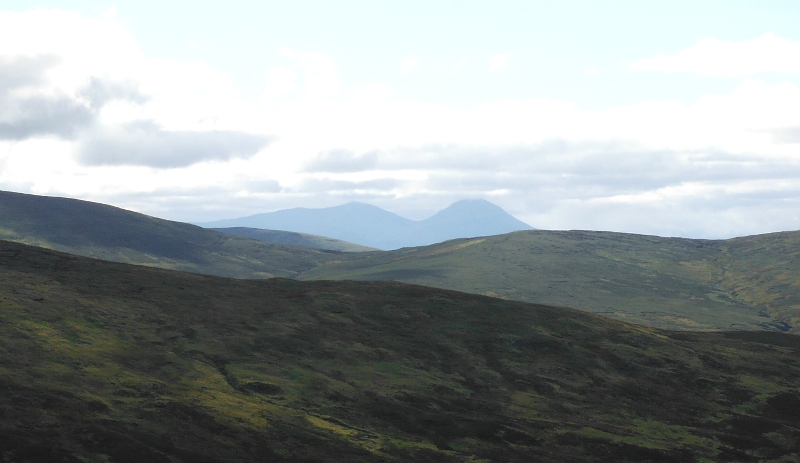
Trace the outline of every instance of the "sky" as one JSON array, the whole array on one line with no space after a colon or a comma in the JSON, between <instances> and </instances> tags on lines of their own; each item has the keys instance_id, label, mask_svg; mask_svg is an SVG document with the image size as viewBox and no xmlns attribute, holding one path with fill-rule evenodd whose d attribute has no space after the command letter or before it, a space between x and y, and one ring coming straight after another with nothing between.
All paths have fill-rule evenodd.
<instances>
[{"instance_id":1,"label":"sky","mask_svg":"<svg viewBox=\"0 0 800 463\"><path fill-rule=\"evenodd\" d=\"M0 2L0 189L97 201L167 219L197 223L295 207L327 207L354 201L370 203L412 219L422 219L460 199L483 197L535 227L545 229L587 229L697 238L724 238L800 228L800 27L800 2L792 1L419 1L170 1L31 1Z\"/></svg>"}]
</instances>

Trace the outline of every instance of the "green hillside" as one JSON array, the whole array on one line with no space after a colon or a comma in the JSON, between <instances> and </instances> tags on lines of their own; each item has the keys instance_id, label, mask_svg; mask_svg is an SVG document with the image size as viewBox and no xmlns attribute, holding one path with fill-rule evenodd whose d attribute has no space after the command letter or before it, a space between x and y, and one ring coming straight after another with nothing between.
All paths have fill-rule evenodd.
<instances>
[{"instance_id":1,"label":"green hillside","mask_svg":"<svg viewBox=\"0 0 800 463\"><path fill-rule=\"evenodd\" d=\"M760 329L787 330L798 324L800 289L800 233L796 232L725 240L696 240L604 232L535 230L482 238L451 241L431 246L380 253L371 253L341 261L325 263L302 274L302 279L327 279L394 280L537 303L572 307L635 323L664 328L695 330L722 329Z\"/></svg>"},{"instance_id":2,"label":"green hillside","mask_svg":"<svg viewBox=\"0 0 800 463\"><path fill-rule=\"evenodd\" d=\"M310 234L278 230L273 230L243 227L231 227L229 228L213 228L212 230L231 235L255 239L278 244L307 247L317 249L344 252L359 252L378 251L378 249L328 237Z\"/></svg>"},{"instance_id":3,"label":"green hillside","mask_svg":"<svg viewBox=\"0 0 800 463\"><path fill-rule=\"evenodd\" d=\"M785 328L791 327L791 332L800 334L800 232L783 232L725 240L722 254L717 264L718 272L721 276L719 285L729 294L738 300L751 305L783 322Z\"/></svg>"},{"instance_id":4,"label":"green hillside","mask_svg":"<svg viewBox=\"0 0 800 463\"><path fill-rule=\"evenodd\" d=\"M335 258L335 254L307 248L281 245L223 234L192 225L160 219L106 205L73 199L30 195L0 191L0 238L99 259L209 274L243 278L291 277L324 261Z\"/></svg>"},{"instance_id":5,"label":"green hillside","mask_svg":"<svg viewBox=\"0 0 800 463\"><path fill-rule=\"evenodd\" d=\"M282 279L259 281L234 280L88 259L9 242L0 243L0 453L7 462L364 462L750 462L786 462L800 459L800 338L776 332L677 333L639 327L582 312L390 282L304 282Z\"/></svg>"}]
</instances>

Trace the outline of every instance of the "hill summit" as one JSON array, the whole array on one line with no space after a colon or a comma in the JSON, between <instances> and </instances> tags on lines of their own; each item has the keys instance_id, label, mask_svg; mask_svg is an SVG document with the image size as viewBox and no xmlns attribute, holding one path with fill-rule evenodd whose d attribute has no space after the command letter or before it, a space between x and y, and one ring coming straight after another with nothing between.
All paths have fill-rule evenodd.
<instances>
[{"instance_id":1,"label":"hill summit","mask_svg":"<svg viewBox=\"0 0 800 463\"><path fill-rule=\"evenodd\" d=\"M426 219L417 221L408 219L375 206L363 203L353 202L333 207L316 209L296 208L200 224L209 228L244 227L287 231L320 235L382 249L395 249L403 247L428 245L451 239L502 234L522 230L532 230L531 226L517 219L495 204L481 199L466 199L454 203L445 209Z\"/></svg>"}]
</instances>

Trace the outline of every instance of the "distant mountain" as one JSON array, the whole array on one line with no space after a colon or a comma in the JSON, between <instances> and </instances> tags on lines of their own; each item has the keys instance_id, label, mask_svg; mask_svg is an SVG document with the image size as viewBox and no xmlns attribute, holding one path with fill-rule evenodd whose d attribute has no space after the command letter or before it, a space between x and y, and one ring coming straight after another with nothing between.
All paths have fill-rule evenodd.
<instances>
[{"instance_id":1,"label":"distant mountain","mask_svg":"<svg viewBox=\"0 0 800 463\"><path fill-rule=\"evenodd\" d=\"M522 230L532 230L531 226L515 218L496 205L481 199L459 201L427 219L418 221L410 220L372 205L355 202L333 207L317 209L298 208L200 224L206 228L245 227L298 232L325 236L381 249L391 249L432 244L451 239L502 234Z\"/></svg>"},{"instance_id":2,"label":"distant mountain","mask_svg":"<svg viewBox=\"0 0 800 463\"><path fill-rule=\"evenodd\" d=\"M495 204L480 199L458 201L429 218L414 223L414 232L405 246L418 246L432 244L452 239L505 234L515 231L526 230L533 230L531 226L517 219Z\"/></svg>"},{"instance_id":3,"label":"distant mountain","mask_svg":"<svg viewBox=\"0 0 800 463\"><path fill-rule=\"evenodd\" d=\"M328 237L304 233L291 232L278 230L268 230L255 228L241 227L232 227L230 228L216 228L212 230L231 235L244 237L272 243L304 247L325 250L345 252L361 252L378 251L378 249Z\"/></svg>"}]
</instances>

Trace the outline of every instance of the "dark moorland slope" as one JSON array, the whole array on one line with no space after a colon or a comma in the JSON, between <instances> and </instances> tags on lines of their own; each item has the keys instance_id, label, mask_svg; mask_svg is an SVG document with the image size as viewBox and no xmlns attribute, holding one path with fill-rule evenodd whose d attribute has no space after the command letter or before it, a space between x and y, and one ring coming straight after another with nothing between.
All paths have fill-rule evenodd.
<instances>
[{"instance_id":1,"label":"dark moorland slope","mask_svg":"<svg viewBox=\"0 0 800 463\"><path fill-rule=\"evenodd\" d=\"M188 224L160 219L102 204L66 198L40 196L0 191L0 238L106 260L242 278L292 277L322 261L336 258L333 254L303 247L280 245L228 235Z\"/></svg>"},{"instance_id":2,"label":"dark moorland slope","mask_svg":"<svg viewBox=\"0 0 800 463\"><path fill-rule=\"evenodd\" d=\"M391 282L304 282L280 279L249 282L93 260L11 242L0 242L0 445L4 462L83 462L423 462L789 462L800 458L800 337L768 332L676 333L640 327L581 312Z\"/></svg>"}]
</instances>

